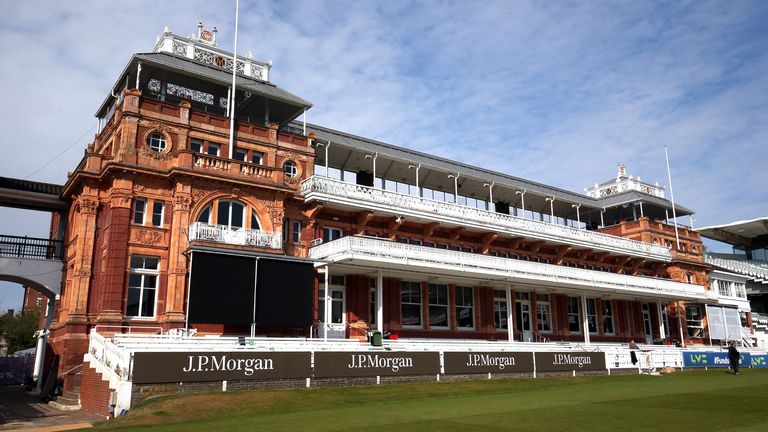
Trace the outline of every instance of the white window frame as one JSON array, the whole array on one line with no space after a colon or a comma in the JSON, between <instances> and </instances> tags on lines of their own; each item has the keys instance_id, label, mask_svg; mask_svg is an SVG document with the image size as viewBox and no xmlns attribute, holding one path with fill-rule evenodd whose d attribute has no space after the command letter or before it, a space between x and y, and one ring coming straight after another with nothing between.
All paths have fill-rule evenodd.
<instances>
[{"instance_id":1,"label":"white window frame","mask_svg":"<svg viewBox=\"0 0 768 432\"><path fill-rule=\"evenodd\" d=\"M467 286L455 286L454 311L456 319L456 325L457 329L465 331L474 330L475 328L474 299L474 291L473 287ZM471 326L460 326L459 318L461 315L461 310L465 309L469 310L471 318ZM465 290L470 291L467 297ZM461 298L462 302L460 305L460 299ZM460 295L458 294L464 292Z\"/></svg>"},{"instance_id":2,"label":"white window frame","mask_svg":"<svg viewBox=\"0 0 768 432\"><path fill-rule=\"evenodd\" d=\"M333 241L344 237L344 233L342 229L341 228L333 227L323 227L322 230L324 242L326 242L325 238L327 237L327 242ZM337 233L339 234L338 238L334 238L334 234L335 234Z\"/></svg>"},{"instance_id":3,"label":"white window frame","mask_svg":"<svg viewBox=\"0 0 768 432\"><path fill-rule=\"evenodd\" d=\"M445 326L429 324L431 330L432 329L445 330L450 329L451 320L449 295L450 297L449 286L446 284L436 284L430 283L428 286L427 305L428 309L428 319L432 319L431 308L444 308L446 313L446 324ZM436 289L444 288L445 292L445 303L432 303L431 295L433 287ZM440 297L438 293L437 297L437 301L440 301Z\"/></svg>"},{"instance_id":4,"label":"white window frame","mask_svg":"<svg viewBox=\"0 0 768 432\"><path fill-rule=\"evenodd\" d=\"M401 307L400 314L401 324L403 328L422 329L424 328L423 308L423 303L424 303L422 287L420 282L410 281L401 281L400 294L400 299ZM418 306L419 325L408 325L403 323L403 305L412 305ZM419 303L411 301L406 302L402 300L402 295L404 284L408 284L409 291L414 288L414 286L419 288L417 290Z\"/></svg>"},{"instance_id":5,"label":"white window frame","mask_svg":"<svg viewBox=\"0 0 768 432\"><path fill-rule=\"evenodd\" d=\"M197 138L191 138L190 141L190 150L197 153L202 153L204 148L205 144L204 140ZM195 147L199 147L196 150Z\"/></svg>"},{"instance_id":6,"label":"white window frame","mask_svg":"<svg viewBox=\"0 0 768 432\"><path fill-rule=\"evenodd\" d=\"M162 227L164 224L164 217L165 203L162 201L153 201L152 212L152 227ZM155 224L155 216L159 216L159 224ZM160 210L159 214L157 213L158 205Z\"/></svg>"},{"instance_id":7,"label":"white window frame","mask_svg":"<svg viewBox=\"0 0 768 432\"><path fill-rule=\"evenodd\" d=\"M550 299L549 294L536 294L536 305L537 331L544 333L552 333L553 322ZM543 328L544 321L548 323L549 327L548 329ZM544 320L545 315L548 319Z\"/></svg>"},{"instance_id":8,"label":"white window frame","mask_svg":"<svg viewBox=\"0 0 768 432\"><path fill-rule=\"evenodd\" d=\"M263 165L264 156L264 152L252 151L251 158L251 163L259 165ZM258 157L258 162L257 160Z\"/></svg>"},{"instance_id":9,"label":"white window frame","mask_svg":"<svg viewBox=\"0 0 768 432\"><path fill-rule=\"evenodd\" d=\"M609 299L603 299L602 304L602 324L603 334L608 335L615 335L616 330L614 318L614 308L613 301ZM612 332L607 332L605 328L606 318L610 321ZM610 313L606 315L606 305L609 305Z\"/></svg>"},{"instance_id":10,"label":"white window frame","mask_svg":"<svg viewBox=\"0 0 768 432\"><path fill-rule=\"evenodd\" d=\"M494 312L494 326L497 332L507 332L509 328L509 307L507 295L507 290L494 289L494 304L493 308ZM502 322L502 318L505 326L501 328ZM503 311L501 307L501 306L503 306ZM497 322L497 316L499 319Z\"/></svg>"},{"instance_id":11,"label":"white window frame","mask_svg":"<svg viewBox=\"0 0 768 432\"><path fill-rule=\"evenodd\" d=\"M147 137L147 145L150 150L156 152L161 153L165 151L167 147L168 143L167 144L166 138L163 134L156 132L151 132Z\"/></svg>"},{"instance_id":12,"label":"white window frame","mask_svg":"<svg viewBox=\"0 0 768 432\"><path fill-rule=\"evenodd\" d=\"M135 289L139 290L138 315L128 315L128 303L126 301L126 316L130 319L153 319L156 317L160 275L160 258L152 256L134 255L129 257L129 265L128 294L130 297L130 290ZM154 291L154 301L152 307L152 316L141 315L143 301L147 291ZM139 287L131 287L130 280L132 275L140 276L141 281ZM146 259L152 259L157 261L157 269L146 268ZM155 276L155 283L153 287L145 286L146 276ZM133 263L134 259L141 259L142 267L133 267Z\"/></svg>"},{"instance_id":13,"label":"white window frame","mask_svg":"<svg viewBox=\"0 0 768 432\"><path fill-rule=\"evenodd\" d=\"M243 162L247 162L248 158L248 151L245 149L239 148L235 148L234 154L233 155L235 160L238 160ZM242 156L242 158L239 157Z\"/></svg>"},{"instance_id":14,"label":"white window frame","mask_svg":"<svg viewBox=\"0 0 768 432\"><path fill-rule=\"evenodd\" d=\"M597 299L593 298L587 298L586 301L586 311L585 311L587 319L587 324L589 333L594 335L599 334L598 316ZM593 318L594 328L594 332L591 328L589 330L590 318ZM592 307L594 313L590 313L590 304Z\"/></svg>"},{"instance_id":15,"label":"white window frame","mask_svg":"<svg viewBox=\"0 0 768 432\"><path fill-rule=\"evenodd\" d=\"M566 314L567 319L568 329L570 334L581 334L583 330L581 320L581 303L579 297L572 296L568 296L567 299L567 308L566 306L567 316ZM570 325L570 317L576 315L576 322L578 326L579 331L571 330ZM571 309L572 304L576 304L576 312L573 312Z\"/></svg>"},{"instance_id":16,"label":"white window frame","mask_svg":"<svg viewBox=\"0 0 768 432\"><path fill-rule=\"evenodd\" d=\"M135 198L134 201L132 211L133 209L132 220L133 225L144 225L146 220L147 200L142 198ZM139 214L141 214L141 222L138 222L135 217ZM140 211L137 207L140 202L142 207Z\"/></svg>"},{"instance_id":17,"label":"white window frame","mask_svg":"<svg viewBox=\"0 0 768 432\"><path fill-rule=\"evenodd\" d=\"M291 235L292 242L295 244L300 244L301 242L301 236L302 222L298 220L294 220L291 225L292 232Z\"/></svg>"},{"instance_id":18,"label":"white window frame","mask_svg":"<svg viewBox=\"0 0 768 432\"><path fill-rule=\"evenodd\" d=\"M284 171L286 177L290 178L294 178L297 177L298 173L298 168L297 163L291 160L286 160L283 164L283 173Z\"/></svg>"},{"instance_id":19,"label":"white window frame","mask_svg":"<svg viewBox=\"0 0 768 432\"><path fill-rule=\"evenodd\" d=\"M205 152L206 154L218 157L220 156L221 146L221 145L209 142L207 145L206 151ZM216 149L214 153L211 153L212 149Z\"/></svg>"}]
</instances>

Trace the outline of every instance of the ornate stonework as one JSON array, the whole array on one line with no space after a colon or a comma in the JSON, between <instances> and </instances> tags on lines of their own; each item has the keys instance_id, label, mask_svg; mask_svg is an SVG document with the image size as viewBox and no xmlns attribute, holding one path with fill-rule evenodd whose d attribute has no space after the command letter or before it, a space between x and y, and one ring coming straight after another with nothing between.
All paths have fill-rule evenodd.
<instances>
[{"instance_id":1,"label":"ornate stonework","mask_svg":"<svg viewBox=\"0 0 768 432\"><path fill-rule=\"evenodd\" d=\"M173 205L174 211L184 211L189 212L193 201L193 197L185 194L186 195L175 195L173 201Z\"/></svg>"},{"instance_id":2,"label":"ornate stonework","mask_svg":"<svg viewBox=\"0 0 768 432\"><path fill-rule=\"evenodd\" d=\"M136 242L142 243L148 245L155 245L159 244L163 242L163 233L158 231L146 229L138 229L135 233L134 238Z\"/></svg>"},{"instance_id":3,"label":"ornate stonework","mask_svg":"<svg viewBox=\"0 0 768 432\"><path fill-rule=\"evenodd\" d=\"M96 214L99 204L98 200L92 197L80 196L77 202L78 202L79 212L82 214Z\"/></svg>"}]
</instances>

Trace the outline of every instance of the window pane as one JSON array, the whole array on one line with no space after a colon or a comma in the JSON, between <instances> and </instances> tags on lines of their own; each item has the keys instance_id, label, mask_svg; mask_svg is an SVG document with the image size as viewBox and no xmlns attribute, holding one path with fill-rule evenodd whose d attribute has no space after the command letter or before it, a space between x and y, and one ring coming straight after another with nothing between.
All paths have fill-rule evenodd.
<instances>
[{"instance_id":1,"label":"window pane","mask_svg":"<svg viewBox=\"0 0 768 432\"><path fill-rule=\"evenodd\" d=\"M218 209L217 224L222 225L229 226L230 202L226 201L220 201L218 204Z\"/></svg>"},{"instance_id":2,"label":"window pane","mask_svg":"<svg viewBox=\"0 0 768 432\"><path fill-rule=\"evenodd\" d=\"M238 229L243 227L243 220L244 206L241 204L232 201L231 206L232 215L231 218L231 227L234 228L238 228Z\"/></svg>"},{"instance_id":3,"label":"window pane","mask_svg":"<svg viewBox=\"0 0 768 432\"><path fill-rule=\"evenodd\" d=\"M448 306L429 306L429 321L431 327L448 327Z\"/></svg>"},{"instance_id":4,"label":"window pane","mask_svg":"<svg viewBox=\"0 0 768 432\"><path fill-rule=\"evenodd\" d=\"M144 216L146 204L147 203L143 200L138 199L134 201L134 212L133 223L142 225L144 222Z\"/></svg>"},{"instance_id":5,"label":"window pane","mask_svg":"<svg viewBox=\"0 0 768 432\"><path fill-rule=\"evenodd\" d=\"M218 145L209 143L208 146L207 153L210 155L219 156L219 152L220 148Z\"/></svg>"},{"instance_id":6,"label":"window pane","mask_svg":"<svg viewBox=\"0 0 768 432\"><path fill-rule=\"evenodd\" d=\"M163 218L164 202L160 201L156 201L153 203L153 207L152 226L159 227L163 225Z\"/></svg>"},{"instance_id":7,"label":"window pane","mask_svg":"<svg viewBox=\"0 0 768 432\"><path fill-rule=\"evenodd\" d=\"M255 210L252 210L251 215L251 229L256 230L260 230L260 226Z\"/></svg>"},{"instance_id":8,"label":"window pane","mask_svg":"<svg viewBox=\"0 0 768 432\"><path fill-rule=\"evenodd\" d=\"M246 161L247 159L247 151L242 149L236 149L234 153L234 159L242 161Z\"/></svg>"},{"instance_id":9,"label":"window pane","mask_svg":"<svg viewBox=\"0 0 768 432\"><path fill-rule=\"evenodd\" d=\"M263 153L254 151L253 153L252 151L252 163L257 164L262 164L263 162Z\"/></svg>"},{"instance_id":10,"label":"window pane","mask_svg":"<svg viewBox=\"0 0 768 432\"><path fill-rule=\"evenodd\" d=\"M143 259L144 263L144 268L146 269L150 269L157 270L159 265L159 258L148 257L144 257Z\"/></svg>"},{"instance_id":11,"label":"window pane","mask_svg":"<svg viewBox=\"0 0 768 432\"><path fill-rule=\"evenodd\" d=\"M210 223L211 206L208 206L201 212L197 220L197 222Z\"/></svg>"},{"instance_id":12,"label":"window pane","mask_svg":"<svg viewBox=\"0 0 768 432\"><path fill-rule=\"evenodd\" d=\"M150 317L154 316L155 293L155 289L145 289L143 295L141 302L141 307L142 311L141 316Z\"/></svg>"},{"instance_id":13,"label":"window pane","mask_svg":"<svg viewBox=\"0 0 768 432\"><path fill-rule=\"evenodd\" d=\"M199 139L193 138L192 140L191 138L190 149L193 151L198 153L202 152L203 145L203 141Z\"/></svg>"},{"instance_id":14,"label":"window pane","mask_svg":"<svg viewBox=\"0 0 768 432\"><path fill-rule=\"evenodd\" d=\"M141 289L129 288L128 291L128 296L126 310L126 316L139 316L139 304L141 292Z\"/></svg>"}]
</instances>

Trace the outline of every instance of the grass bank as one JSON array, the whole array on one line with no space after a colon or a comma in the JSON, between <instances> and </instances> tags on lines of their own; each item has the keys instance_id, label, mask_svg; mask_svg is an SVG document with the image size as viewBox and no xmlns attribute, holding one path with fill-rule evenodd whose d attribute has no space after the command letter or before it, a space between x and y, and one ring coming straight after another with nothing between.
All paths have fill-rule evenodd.
<instances>
[{"instance_id":1,"label":"grass bank","mask_svg":"<svg viewBox=\"0 0 768 432\"><path fill-rule=\"evenodd\" d=\"M466 431L587 430L591 431L664 430L768 430L768 370L745 369L739 377L720 370L683 372L662 376L637 375L499 380L321 389L284 390L184 395L157 398L140 404L123 417L98 425L97 429L177 431L367 431Z\"/></svg>"}]
</instances>

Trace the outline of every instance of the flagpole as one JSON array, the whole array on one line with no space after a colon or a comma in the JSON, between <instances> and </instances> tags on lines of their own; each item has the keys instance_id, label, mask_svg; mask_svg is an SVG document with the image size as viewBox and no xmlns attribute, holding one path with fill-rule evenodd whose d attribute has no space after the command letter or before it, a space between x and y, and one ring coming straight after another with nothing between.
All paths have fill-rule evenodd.
<instances>
[{"instance_id":1,"label":"flagpole","mask_svg":"<svg viewBox=\"0 0 768 432\"><path fill-rule=\"evenodd\" d=\"M233 63L232 64L232 77L231 100L229 101L230 107L229 113L230 115L230 124L229 147L229 159L233 159L234 147L234 131L235 109L236 82L237 60L237 52L239 9L239 0L236 0L235 30L234 35Z\"/></svg>"},{"instance_id":2,"label":"flagpole","mask_svg":"<svg viewBox=\"0 0 768 432\"><path fill-rule=\"evenodd\" d=\"M674 222L674 226L676 241L677 249L680 250L680 242L677 223L676 216L676 210L672 183L671 174L668 155L668 149L666 144L664 147L665 151L665 155L666 165L668 176L669 185L672 208Z\"/></svg>"}]
</instances>

